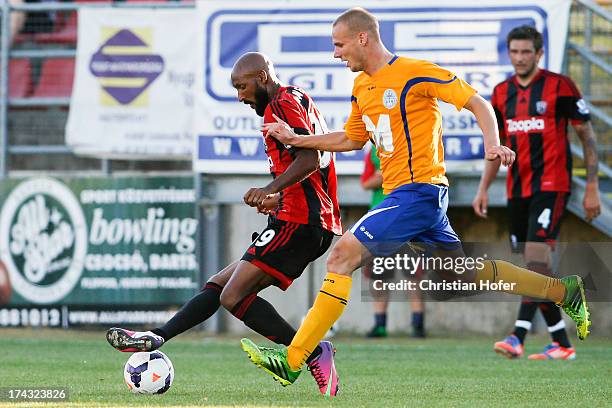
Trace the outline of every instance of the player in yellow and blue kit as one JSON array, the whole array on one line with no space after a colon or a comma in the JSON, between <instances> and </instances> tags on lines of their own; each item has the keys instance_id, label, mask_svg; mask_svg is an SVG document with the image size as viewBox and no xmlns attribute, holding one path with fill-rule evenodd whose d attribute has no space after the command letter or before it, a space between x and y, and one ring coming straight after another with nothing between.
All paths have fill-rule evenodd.
<instances>
[{"instance_id":1,"label":"player in yellow and blue kit","mask_svg":"<svg viewBox=\"0 0 612 408\"><path fill-rule=\"evenodd\" d=\"M383 255L394 253L398 246L408 241L431 243L447 242L457 244L459 240L445 215L448 205L448 181L445 175L444 152L442 141L441 117L436 97L451 103L460 110L476 92L473 88L450 72L429 62L394 56L371 76L363 73L355 79L352 100L352 112L345 126L346 137L357 144L364 144L372 137L377 147L383 175L383 187L387 197L382 203L369 212L351 228L351 232L372 254ZM438 206L432 207L431 202L436 202ZM411 77L406 82L407 72Z\"/></svg>"},{"instance_id":2,"label":"player in yellow and blue kit","mask_svg":"<svg viewBox=\"0 0 612 408\"><path fill-rule=\"evenodd\" d=\"M264 131L286 145L328 151L360 150L369 139L376 145L381 164L383 187L387 196L383 202L371 210L336 242L327 261L328 273L313 305L289 347L280 349L260 348L248 339L242 339L242 346L252 360L284 385L292 384L299 375L304 362L331 326L341 315L348 300L352 283L352 274L370 255L381 256L392 254L406 242L420 242L457 257L464 256L458 236L453 230L446 215L448 204L448 181L445 175L444 151L442 141L442 120L437 99L450 103L459 110L466 108L474 114L483 133L486 160L498 161L507 166L513 163L515 155L509 148L500 145L497 123L492 107L468 84L449 71L430 62L395 56L381 43L377 19L363 8L353 8L341 14L333 24L334 57L343 60L352 72L362 72L355 78L351 100L352 111L343 131L305 137L297 135L283 121L264 125ZM482 283L501 282L513 283L502 289L510 293L551 300L560 305L577 324L578 336L582 339L588 335L590 323L582 282L578 275L557 280L502 261L485 260L480 268L472 268L460 277L465 281Z\"/></svg>"}]
</instances>

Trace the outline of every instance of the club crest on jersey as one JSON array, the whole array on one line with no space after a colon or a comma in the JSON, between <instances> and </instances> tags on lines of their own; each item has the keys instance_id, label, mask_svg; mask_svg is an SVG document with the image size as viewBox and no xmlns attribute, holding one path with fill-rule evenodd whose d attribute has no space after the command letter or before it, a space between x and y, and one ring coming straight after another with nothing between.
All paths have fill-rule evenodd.
<instances>
[{"instance_id":1,"label":"club crest on jersey","mask_svg":"<svg viewBox=\"0 0 612 408\"><path fill-rule=\"evenodd\" d=\"M547 108L547 102L545 101L537 101L536 104L536 109L537 113L541 115L545 113Z\"/></svg>"},{"instance_id":2,"label":"club crest on jersey","mask_svg":"<svg viewBox=\"0 0 612 408\"><path fill-rule=\"evenodd\" d=\"M391 109L395 107L397 104L398 99L396 93L391 89L386 89L384 92L382 100L383 104L387 109Z\"/></svg>"}]
</instances>

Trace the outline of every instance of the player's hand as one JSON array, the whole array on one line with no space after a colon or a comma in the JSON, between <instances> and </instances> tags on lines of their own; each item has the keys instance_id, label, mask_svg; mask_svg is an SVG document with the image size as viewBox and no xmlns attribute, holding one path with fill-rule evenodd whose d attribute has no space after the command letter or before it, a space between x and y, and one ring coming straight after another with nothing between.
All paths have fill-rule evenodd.
<instances>
[{"instance_id":1,"label":"player's hand","mask_svg":"<svg viewBox=\"0 0 612 408\"><path fill-rule=\"evenodd\" d=\"M272 194L267 196L264 200L261 205L257 206L257 212L263 214L268 215L273 214L276 210L279 204L280 200L280 193L275 193L277 194Z\"/></svg>"},{"instance_id":2,"label":"player's hand","mask_svg":"<svg viewBox=\"0 0 612 408\"><path fill-rule=\"evenodd\" d=\"M476 215L483 218L487 218L488 199L488 195L487 191L483 191L479 190L474 199L472 203L472 206Z\"/></svg>"},{"instance_id":3,"label":"player's hand","mask_svg":"<svg viewBox=\"0 0 612 408\"><path fill-rule=\"evenodd\" d=\"M244 196L243 199L246 204L252 207L258 207L262 206L265 200L272 193L265 188L250 188Z\"/></svg>"},{"instance_id":4,"label":"player's hand","mask_svg":"<svg viewBox=\"0 0 612 408\"><path fill-rule=\"evenodd\" d=\"M485 151L485 160L493 161L500 157L501 160L501 164L505 166L509 166L513 164L515 160L516 156L515 152L505 146L497 145L498 146L493 146L489 148Z\"/></svg>"},{"instance_id":5,"label":"player's hand","mask_svg":"<svg viewBox=\"0 0 612 408\"><path fill-rule=\"evenodd\" d=\"M600 215L601 211L601 206L600 201L599 192L596 185L587 184L583 201L583 206L585 214L585 218L587 222L591 222L595 218Z\"/></svg>"},{"instance_id":6,"label":"player's hand","mask_svg":"<svg viewBox=\"0 0 612 408\"><path fill-rule=\"evenodd\" d=\"M264 123L262 126L262 130L266 137L273 137L278 140L286 146L290 146L294 145L298 137L293 131L289 125L281 119L275 114L272 114L276 121L275 123Z\"/></svg>"}]
</instances>

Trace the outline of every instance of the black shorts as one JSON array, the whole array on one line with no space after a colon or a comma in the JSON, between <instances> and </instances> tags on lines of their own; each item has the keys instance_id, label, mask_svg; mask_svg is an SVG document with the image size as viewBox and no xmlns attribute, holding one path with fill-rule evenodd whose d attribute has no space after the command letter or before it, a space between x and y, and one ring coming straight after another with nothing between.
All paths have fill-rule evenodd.
<instances>
[{"instance_id":1,"label":"black shorts","mask_svg":"<svg viewBox=\"0 0 612 408\"><path fill-rule=\"evenodd\" d=\"M266 227L251 244L241 259L251 263L275 278L279 287L285 290L291 285L292 281L299 277L309 263L317 259L327 251L333 240L334 234L318 226L301 224L275 219L271 219Z\"/></svg>"},{"instance_id":2,"label":"black shorts","mask_svg":"<svg viewBox=\"0 0 612 408\"><path fill-rule=\"evenodd\" d=\"M510 239L513 252L524 252L524 242L542 242L554 245L559 234L561 221L564 215L569 197L569 193L565 192L539 192L527 198L513 198L508 201L508 207Z\"/></svg>"}]
</instances>

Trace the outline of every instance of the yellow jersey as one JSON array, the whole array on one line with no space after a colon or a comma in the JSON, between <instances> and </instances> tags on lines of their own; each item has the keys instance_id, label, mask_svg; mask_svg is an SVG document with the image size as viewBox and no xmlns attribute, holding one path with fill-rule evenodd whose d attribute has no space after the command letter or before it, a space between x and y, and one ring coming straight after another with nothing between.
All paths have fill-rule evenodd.
<instances>
[{"instance_id":1,"label":"yellow jersey","mask_svg":"<svg viewBox=\"0 0 612 408\"><path fill-rule=\"evenodd\" d=\"M460 111L476 90L451 72L427 61L395 56L385 66L372 75L363 72L355 78L351 98L352 111L344 127L349 139L359 141L371 140L376 146L383 177L383 186L385 194L405 184L414 183L449 184L445 174L444 152L442 140L442 119L437 98L454 105Z\"/></svg>"}]
</instances>

